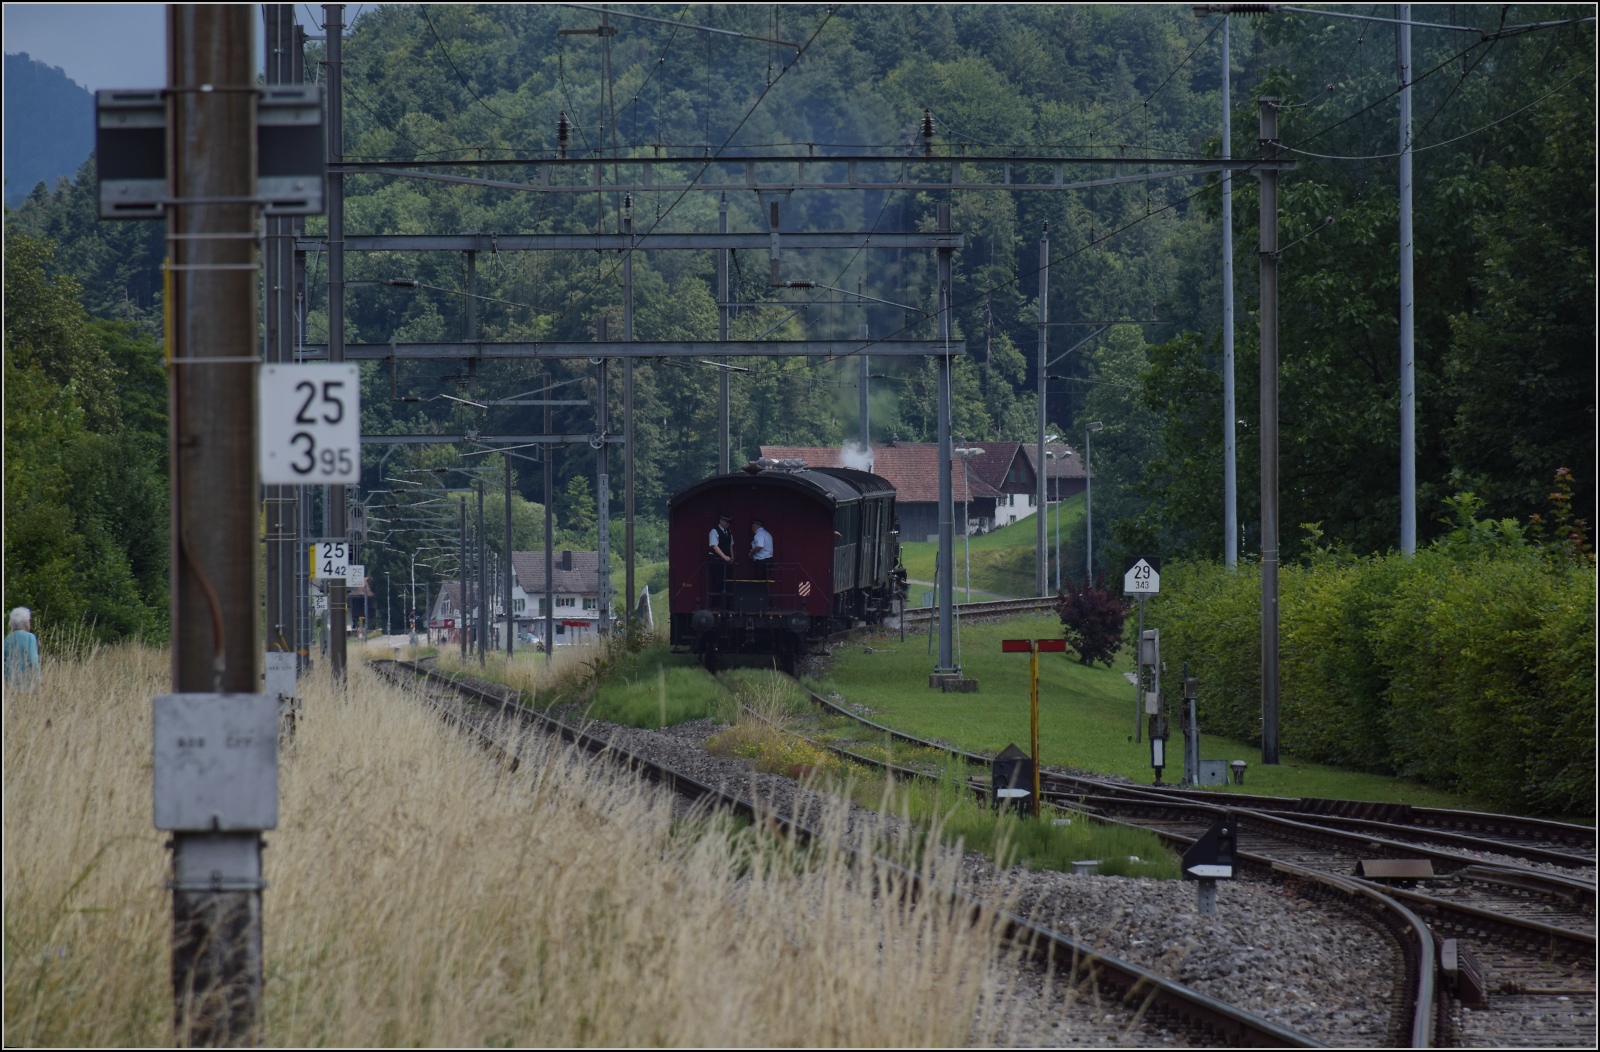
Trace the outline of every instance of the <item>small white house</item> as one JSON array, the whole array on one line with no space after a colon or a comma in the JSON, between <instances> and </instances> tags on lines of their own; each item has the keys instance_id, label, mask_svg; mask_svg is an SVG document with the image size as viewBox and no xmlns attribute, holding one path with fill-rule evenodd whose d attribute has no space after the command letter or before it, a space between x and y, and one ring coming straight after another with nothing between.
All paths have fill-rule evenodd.
<instances>
[{"instance_id":1,"label":"small white house","mask_svg":"<svg viewBox=\"0 0 1600 1052\"><path fill-rule=\"evenodd\" d=\"M599 608L598 552L562 550L554 553L553 581L555 644L584 642L596 638ZM526 638L530 632L535 639L544 639L547 599L544 552L513 552L513 616L517 625L519 638Z\"/></svg>"}]
</instances>

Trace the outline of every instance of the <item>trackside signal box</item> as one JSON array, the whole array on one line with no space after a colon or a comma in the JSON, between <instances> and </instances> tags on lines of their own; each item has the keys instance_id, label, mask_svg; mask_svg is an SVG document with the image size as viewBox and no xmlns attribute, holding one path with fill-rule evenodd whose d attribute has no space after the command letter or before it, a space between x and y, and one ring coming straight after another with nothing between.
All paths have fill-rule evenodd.
<instances>
[{"instance_id":1,"label":"trackside signal box","mask_svg":"<svg viewBox=\"0 0 1600 1052\"><path fill-rule=\"evenodd\" d=\"M1013 742L993 758L991 778L992 804L997 811L1012 810L1024 814L1032 814L1032 804L1034 781L1034 767L1032 759Z\"/></svg>"},{"instance_id":2,"label":"trackside signal box","mask_svg":"<svg viewBox=\"0 0 1600 1052\"><path fill-rule=\"evenodd\" d=\"M1181 861L1182 879L1198 881L1198 901L1200 914L1215 913L1217 879L1234 879L1238 829L1236 813L1228 810L1212 825L1210 829L1185 851Z\"/></svg>"}]
</instances>

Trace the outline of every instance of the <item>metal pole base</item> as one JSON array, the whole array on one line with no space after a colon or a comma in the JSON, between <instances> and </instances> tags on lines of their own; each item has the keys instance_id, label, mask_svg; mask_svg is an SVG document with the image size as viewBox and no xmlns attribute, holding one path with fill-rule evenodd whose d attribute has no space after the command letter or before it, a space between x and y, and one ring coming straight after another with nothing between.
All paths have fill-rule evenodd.
<instances>
[{"instance_id":1,"label":"metal pole base","mask_svg":"<svg viewBox=\"0 0 1600 1052\"><path fill-rule=\"evenodd\" d=\"M240 834L176 834L173 839L173 879L168 883L173 892L172 984L174 1000L174 1043L188 1047L215 1047L259 1044L259 1009L263 983L260 854L262 843L258 833Z\"/></svg>"},{"instance_id":2,"label":"metal pole base","mask_svg":"<svg viewBox=\"0 0 1600 1052\"><path fill-rule=\"evenodd\" d=\"M1204 916L1216 913L1217 889L1217 884L1215 880L1209 879L1202 879L1197 882L1198 904L1198 912Z\"/></svg>"}]
</instances>

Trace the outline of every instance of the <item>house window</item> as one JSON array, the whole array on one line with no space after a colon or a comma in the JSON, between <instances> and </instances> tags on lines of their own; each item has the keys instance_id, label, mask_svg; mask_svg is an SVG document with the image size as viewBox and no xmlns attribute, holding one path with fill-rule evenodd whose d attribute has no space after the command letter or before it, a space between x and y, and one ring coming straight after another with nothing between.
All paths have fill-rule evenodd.
<instances>
[{"instance_id":1,"label":"house window","mask_svg":"<svg viewBox=\"0 0 1600 1052\"><path fill-rule=\"evenodd\" d=\"M597 598L585 597L583 600L583 609L588 610L592 610L597 609Z\"/></svg>"},{"instance_id":2,"label":"house window","mask_svg":"<svg viewBox=\"0 0 1600 1052\"><path fill-rule=\"evenodd\" d=\"M577 603L576 597L572 596L557 596L556 603L557 608L570 607L576 607Z\"/></svg>"},{"instance_id":3,"label":"house window","mask_svg":"<svg viewBox=\"0 0 1600 1052\"><path fill-rule=\"evenodd\" d=\"M546 598L540 598L538 601L538 613L545 616L548 612L548 602Z\"/></svg>"},{"instance_id":4,"label":"house window","mask_svg":"<svg viewBox=\"0 0 1600 1052\"><path fill-rule=\"evenodd\" d=\"M1031 493L1027 497L1027 504L1030 508L1036 506L1036 495Z\"/></svg>"},{"instance_id":5,"label":"house window","mask_svg":"<svg viewBox=\"0 0 1600 1052\"><path fill-rule=\"evenodd\" d=\"M514 599L514 610L518 613L523 613L526 609L526 599Z\"/></svg>"}]
</instances>

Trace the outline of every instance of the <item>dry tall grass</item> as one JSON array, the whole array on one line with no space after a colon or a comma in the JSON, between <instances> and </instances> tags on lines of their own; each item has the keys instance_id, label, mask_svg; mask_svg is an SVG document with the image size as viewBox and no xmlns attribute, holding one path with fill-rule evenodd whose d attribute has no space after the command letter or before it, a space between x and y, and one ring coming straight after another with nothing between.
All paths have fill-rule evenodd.
<instances>
[{"instance_id":1,"label":"dry tall grass","mask_svg":"<svg viewBox=\"0 0 1600 1052\"><path fill-rule=\"evenodd\" d=\"M356 668L342 697L322 677L309 680L296 739L282 754L282 825L267 836L265 1042L275 1045L949 1045L992 1037L972 1030L1001 973L992 931L973 931L930 900L914 907L880 891L886 874L850 871L839 851L805 865L745 834L730 837L674 818L670 802L545 745L512 773L424 708ZM169 908L163 835L150 828L150 697L166 688L164 654L124 646L49 666L42 692L6 696L4 715L4 1042L13 1045L160 1045L170 1040L167 971ZM957 859L941 854L924 863L954 884Z\"/></svg>"}]
</instances>

